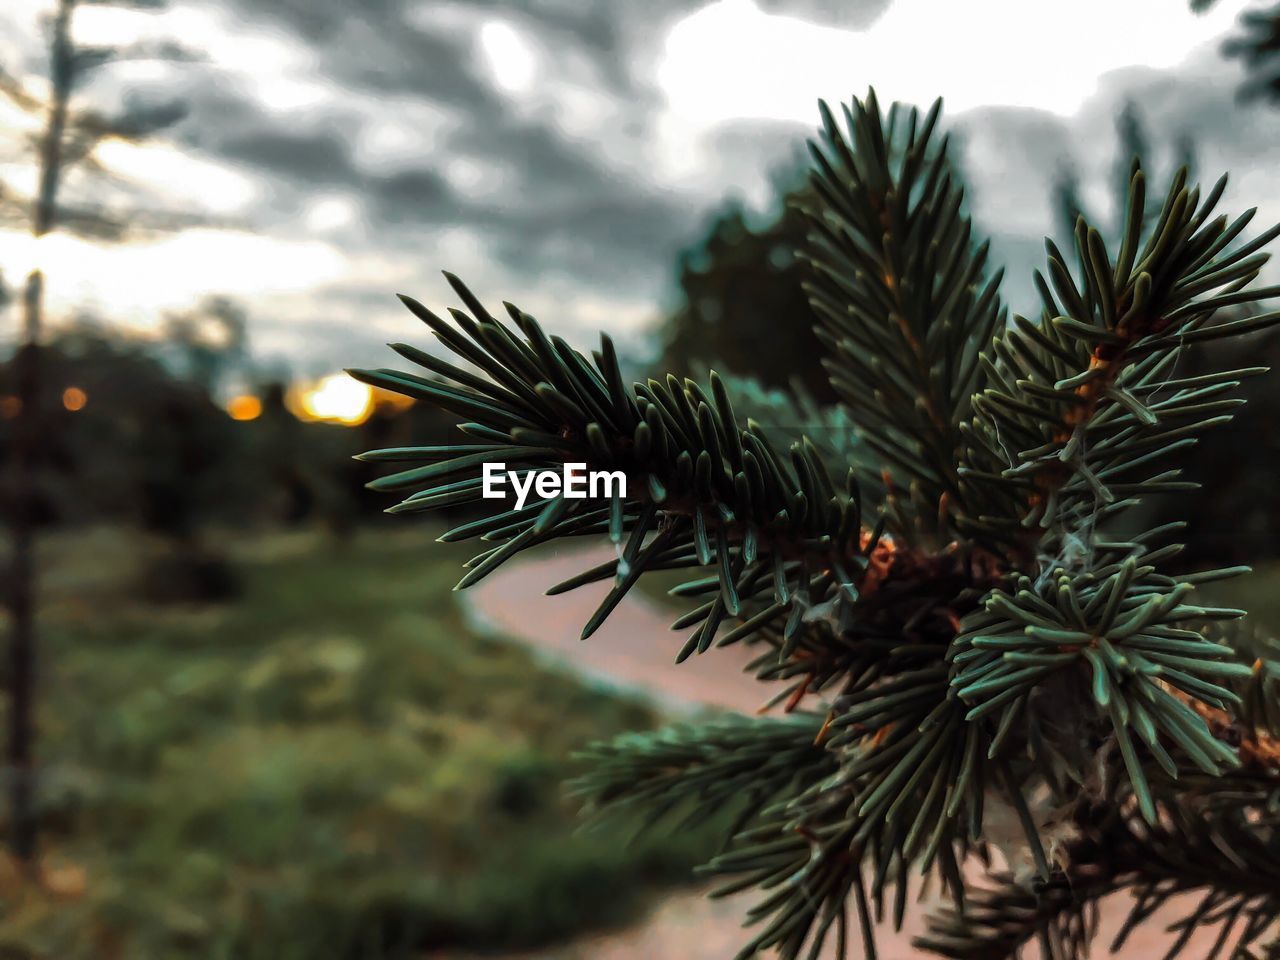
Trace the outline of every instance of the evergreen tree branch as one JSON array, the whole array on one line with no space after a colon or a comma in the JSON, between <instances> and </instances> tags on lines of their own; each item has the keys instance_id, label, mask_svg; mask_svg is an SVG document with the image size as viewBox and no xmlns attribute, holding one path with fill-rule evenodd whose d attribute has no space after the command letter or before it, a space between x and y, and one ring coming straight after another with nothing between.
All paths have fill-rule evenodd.
<instances>
[{"instance_id":1,"label":"evergreen tree branch","mask_svg":"<svg viewBox=\"0 0 1280 960\"><path fill-rule=\"evenodd\" d=\"M810 713L796 713L780 719L760 719L729 715L704 723L675 726L653 733L626 734L606 743L596 743L576 757L591 763L587 772L569 784L570 794L584 800L584 814L596 818L612 818L639 813L647 827L680 812L687 822L698 822L727 811L734 812L739 830L765 808L791 799L834 770L836 758L815 742L823 719Z\"/></svg>"},{"instance_id":2,"label":"evergreen tree branch","mask_svg":"<svg viewBox=\"0 0 1280 960\"><path fill-rule=\"evenodd\" d=\"M1273 931L1280 917L1280 845L1274 779L1242 775L1228 777L1225 785L1199 784L1209 792L1199 795L1193 787L1189 800L1168 800L1161 824L1153 827L1125 813L1125 806L1083 811L1084 833L1065 853L1066 870L1048 882L1029 884L1002 872L991 875L989 884L969 889L964 911L946 907L930 917L926 933L917 939L916 946L954 960L1004 960L1015 956L1022 945L1037 939L1043 955L1060 960L1084 960L1096 935L1099 901L1119 891L1130 891L1135 901L1109 949L1120 952L1135 928L1180 895L1200 893L1198 902L1168 928L1175 936L1165 956L1178 956L1198 929L1207 926L1219 930L1207 960L1212 960L1234 943L1236 950L1247 949ZM1221 795L1229 790L1234 796L1224 804Z\"/></svg>"},{"instance_id":3,"label":"evergreen tree branch","mask_svg":"<svg viewBox=\"0 0 1280 960\"><path fill-rule=\"evenodd\" d=\"M1229 714L1207 714L1206 721L1220 728L1219 738L1229 742L1239 742L1241 756L1247 766L1263 766L1280 771L1280 641L1249 628L1246 620L1244 628L1237 624L1214 639L1232 647L1238 659L1250 667L1248 680L1231 684L1240 701L1240 706Z\"/></svg>"},{"instance_id":4,"label":"evergreen tree branch","mask_svg":"<svg viewBox=\"0 0 1280 960\"><path fill-rule=\"evenodd\" d=\"M807 291L821 323L819 334L832 353L825 361L833 387L848 406L867 445L881 458L892 485L910 492L909 502L890 504L901 512L891 530L932 536L939 545L950 541L944 497L954 503L963 493L956 470L960 423L969 417L972 394L984 382L977 353L1005 320L998 292L1002 272L984 280L988 245L975 246L971 221L962 213L963 191L949 167L946 138L936 145L933 136L942 105L939 99L924 118L895 104L884 117L873 92L844 109L847 139L824 102L822 142L809 144L816 168L810 176L820 205L809 213L814 229L807 253L816 274Z\"/></svg>"},{"instance_id":5,"label":"evergreen tree branch","mask_svg":"<svg viewBox=\"0 0 1280 960\"><path fill-rule=\"evenodd\" d=\"M478 441L473 445L398 448L368 452L362 459L420 464L373 481L373 490L412 491L391 513L418 513L467 504L483 504L481 466L498 459L520 474L570 464L624 475L610 497L569 498L562 491L517 509L496 509L443 535L449 541L479 536L498 544L471 560L459 588L478 582L520 551L563 536L606 534L619 547L618 559L565 582L551 593L611 577L616 584L583 630L584 638L594 632L646 569L716 567L714 597L682 625L699 624L679 658L709 649L719 625L757 603L769 614L756 624L787 618L789 640L804 626L803 609L796 604L840 590L852 603L880 536L863 528L861 498L853 476L837 488L812 444L801 439L784 458L755 424L740 425L724 385L713 372L709 394L691 380L624 385L615 352L607 335L592 362L558 337L548 337L532 317L507 304L516 332L491 315L458 279L448 278L472 314L454 310L451 325L411 298L401 298L449 350L480 368L480 376L405 344L392 345L401 356L437 375L434 379L387 369L349 371L356 379L436 405L462 418L461 430Z\"/></svg>"},{"instance_id":6,"label":"evergreen tree branch","mask_svg":"<svg viewBox=\"0 0 1280 960\"><path fill-rule=\"evenodd\" d=\"M1038 556L1057 554L1073 537L1088 541L1095 526L1147 493L1190 489L1175 471L1160 468L1160 460L1195 443L1196 434L1230 419L1241 400L1228 396L1241 379L1260 370L1225 371L1195 378L1178 378L1176 364L1182 350L1207 341L1250 334L1280 324L1280 311L1224 321L1217 317L1224 308L1239 308L1280 296L1280 287L1249 288L1269 256L1260 252L1280 231L1277 225L1250 242L1231 246L1253 217L1253 209L1229 223L1225 215L1209 220L1227 181L1223 176L1201 203L1199 190L1185 186L1185 170L1175 178L1158 219L1144 235L1145 178L1139 168L1132 176L1126 227L1114 258L1098 233L1081 218L1076 229L1077 273L1074 277L1065 256L1047 240L1049 281L1036 274L1044 309L1037 323L1018 316L983 358L988 384L974 399L976 417L965 428L967 443L960 472L965 481L964 503L976 509L957 518L963 533L1010 554L1023 570L1034 570Z\"/></svg>"},{"instance_id":7,"label":"evergreen tree branch","mask_svg":"<svg viewBox=\"0 0 1280 960\"><path fill-rule=\"evenodd\" d=\"M1157 563L1171 552L1166 548L1123 544L1100 551L1095 568L1074 575L1062 568L1036 582L1024 577L1007 590L995 589L963 623L947 657L953 666L949 687L969 707L966 719L997 716L999 728L1024 727L1027 712L1061 710L1066 692L1087 687L1088 695L1073 706L1072 742L1089 739L1089 730L1104 730L1116 740L1143 817L1155 823L1157 808L1145 771L1144 751L1173 777L1178 766L1171 749L1215 777L1241 763L1236 748L1221 741L1194 705L1222 711L1242 705L1242 698L1227 684L1253 677L1251 667L1236 661L1232 647L1208 639L1192 628L1206 622L1240 617L1245 611L1193 604L1194 583L1159 573ZM1238 572L1226 569L1194 577L1199 582ZM1076 768L1071 778L1083 783L1089 771Z\"/></svg>"},{"instance_id":8,"label":"evergreen tree branch","mask_svg":"<svg viewBox=\"0 0 1280 960\"><path fill-rule=\"evenodd\" d=\"M767 949L776 949L782 960L815 959L834 933L838 956L846 956L851 912L856 915L863 956L874 959L877 953L872 925L885 917L887 900L894 926L900 930L913 888L912 875L933 869L956 902L963 903L964 891L959 864L970 851L966 839L952 835L945 820L935 819L934 795L942 795L946 780L917 771L904 778L883 763L884 754L831 748L840 758L841 769L786 803L765 810L751 828L737 835L729 849L712 860L701 872L726 878L717 895L749 888L762 890L763 899L748 912L748 921L761 927L736 957L743 960ZM938 745L949 743L944 737L931 739L929 753L938 753ZM891 748L901 751L910 739L898 736ZM928 847L922 863L917 853L922 845ZM883 797L889 797L888 810L878 805ZM932 769L927 762L919 770Z\"/></svg>"},{"instance_id":9,"label":"evergreen tree branch","mask_svg":"<svg viewBox=\"0 0 1280 960\"><path fill-rule=\"evenodd\" d=\"M873 95L846 112L847 139L824 107L824 144L816 148L812 303L823 320L831 376L860 432L848 477L837 487L827 466L841 457L801 436L784 457L769 428L739 417L720 378L625 385L608 337L590 360L508 304L513 328L491 316L459 280L448 278L468 309L447 322L407 297L404 302L469 369L403 344L392 346L431 377L380 369L352 375L454 412L474 444L375 450L364 458L411 465L370 485L410 493L392 512L418 513L469 503L483 512L440 539L482 538L493 545L468 563L460 588L476 582L525 549L563 536L608 535L619 556L552 589L611 579L614 586L583 631L592 633L646 570L710 568L672 592L697 604L675 626L694 629L679 658L725 643L753 643L757 677L777 683L789 713L821 693L825 716L804 711L767 724L736 720L616 742L591 751L598 768L576 784L591 810L643 808L655 818L739 810L738 830L706 872L726 878L722 892L758 887L765 896L749 916L761 925L740 956L775 947L784 960L815 957L832 935L844 957L854 908L866 956L875 956L871 920L891 891L900 924L912 870L937 873L958 907L937 920L926 942L949 957L1003 957L1034 936L1064 959L1079 956L1090 939L1092 903L1118 889L1136 889L1147 907L1179 889L1208 891L1184 929L1227 918L1246 924L1250 944L1274 918L1280 671L1274 649L1217 626L1244 613L1196 601L1196 588L1243 568L1171 575L1173 523L1121 540L1106 525L1144 494L1189 488L1165 460L1236 409L1235 387L1261 367L1179 376L1180 353L1208 340L1246 335L1280 323L1280 313L1222 316L1279 295L1280 287L1252 288L1279 227L1239 244L1252 215L1211 218L1225 179L1203 201L1178 175L1158 217L1147 223L1143 173L1134 170L1127 220L1114 257L1084 220L1077 221L1075 267L1051 242L1041 317L1004 326L996 279L984 280L985 248L976 249L942 146L930 145L938 113L882 116ZM576 499L557 491L520 508L483 510L481 468L497 459L521 475L574 463L625 477L625 493ZM1012 873L966 895L961 862L1003 851ZM866 452L887 464L878 522L864 506Z\"/></svg>"}]
</instances>

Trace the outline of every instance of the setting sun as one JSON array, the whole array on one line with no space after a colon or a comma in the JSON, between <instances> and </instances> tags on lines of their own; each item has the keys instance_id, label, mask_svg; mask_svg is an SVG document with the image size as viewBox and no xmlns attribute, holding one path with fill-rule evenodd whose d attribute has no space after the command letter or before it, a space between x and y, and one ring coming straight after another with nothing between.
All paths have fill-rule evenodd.
<instances>
[{"instance_id":1,"label":"setting sun","mask_svg":"<svg viewBox=\"0 0 1280 960\"><path fill-rule=\"evenodd\" d=\"M374 405L372 388L343 374L333 374L300 391L298 397L299 414L306 419L340 423L353 426L363 423L372 412Z\"/></svg>"}]
</instances>

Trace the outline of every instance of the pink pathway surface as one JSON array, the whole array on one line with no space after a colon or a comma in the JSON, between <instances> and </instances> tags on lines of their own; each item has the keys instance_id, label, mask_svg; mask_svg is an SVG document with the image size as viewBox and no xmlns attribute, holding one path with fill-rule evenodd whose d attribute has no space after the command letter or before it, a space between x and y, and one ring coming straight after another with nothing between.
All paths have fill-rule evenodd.
<instances>
[{"instance_id":1,"label":"pink pathway surface","mask_svg":"<svg viewBox=\"0 0 1280 960\"><path fill-rule=\"evenodd\" d=\"M461 595L474 621L483 628L523 641L599 681L649 695L664 706L682 711L703 706L752 713L771 695L766 687L742 670L752 655L745 647L736 646L696 655L678 666L673 662L689 631L672 631L669 626L678 614L663 608L635 588L588 641L580 640L581 630L610 588L612 581L593 584L553 597L544 596L545 589L613 557L611 548L600 549L547 551L531 561L509 564Z\"/></svg>"}]
</instances>

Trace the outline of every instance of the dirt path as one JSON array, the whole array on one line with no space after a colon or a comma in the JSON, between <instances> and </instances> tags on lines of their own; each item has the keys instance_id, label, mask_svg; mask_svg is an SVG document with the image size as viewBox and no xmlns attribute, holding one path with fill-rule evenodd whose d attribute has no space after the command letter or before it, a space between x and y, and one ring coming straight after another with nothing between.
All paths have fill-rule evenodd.
<instances>
[{"instance_id":1,"label":"dirt path","mask_svg":"<svg viewBox=\"0 0 1280 960\"><path fill-rule=\"evenodd\" d=\"M475 625L523 642L609 686L646 693L669 711L692 712L709 707L752 713L765 700L764 687L742 671L750 652L739 647L716 650L677 665L672 662L686 635L668 629L674 616L634 589L593 637L584 643L578 639L582 628L609 588L609 583L593 584L554 598L543 596L545 589L612 556L610 548L548 552L531 560L510 564L462 595L462 601ZM502 958L506 960L731 960L749 936L741 929L742 917L759 896L751 893L714 901L697 891L675 895L659 903L645 920L629 930L586 937L572 944ZM1188 913L1194 900L1184 898L1139 927L1119 956L1140 960L1162 956L1171 942L1164 925ZM922 930L924 909L909 909L907 927L897 934L886 924L877 932L881 960L919 960L932 956L911 949L911 938ZM1105 949L1127 913L1128 901L1122 897L1105 902L1094 956L1111 956ZM1182 956L1189 958L1205 957L1215 937L1204 929L1191 940ZM851 940L849 960L861 958L861 947ZM1026 960L1041 956L1033 944L1023 952ZM429 960L469 960L454 954ZM821 960L834 958L834 949L827 949Z\"/></svg>"},{"instance_id":2,"label":"dirt path","mask_svg":"<svg viewBox=\"0 0 1280 960\"><path fill-rule=\"evenodd\" d=\"M742 670L751 656L745 647L732 647L695 656L678 666L673 661L689 631L675 632L669 628L675 615L634 589L587 642L579 639L583 627L608 591L612 582L595 583L555 597L544 596L545 589L613 557L610 547L600 549L547 551L531 561L508 564L460 596L473 622L484 629L521 640L601 682L648 694L667 709L683 712L709 706L751 713L765 700L764 686Z\"/></svg>"}]
</instances>

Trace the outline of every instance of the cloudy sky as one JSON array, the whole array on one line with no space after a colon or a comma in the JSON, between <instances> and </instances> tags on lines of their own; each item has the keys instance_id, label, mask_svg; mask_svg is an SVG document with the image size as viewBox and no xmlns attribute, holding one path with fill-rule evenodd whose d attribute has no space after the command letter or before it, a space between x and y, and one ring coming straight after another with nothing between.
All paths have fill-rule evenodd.
<instances>
[{"instance_id":1,"label":"cloudy sky","mask_svg":"<svg viewBox=\"0 0 1280 960\"><path fill-rule=\"evenodd\" d=\"M816 98L841 99L874 84L882 98L924 103L943 94L949 126L960 134L976 217L1020 276L1038 261L1040 237L1051 224L1049 181L1067 158L1078 167L1089 199L1105 210L1115 149L1114 116L1127 98L1136 101L1157 149L1192 135L1203 175L1233 171L1228 207L1261 206L1263 220L1280 220L1280 110L1235 102L1240 70L1219 49L1248 0L1222 0L1197 17L1183 0L1078 0L1069 4L998 0L496 0L174 0L159 14L87 6L77 13L74 36L86 45L176 40L195 55L179 63L142 59L100 69L83 97L106 110L175 98L187 106L184 120L144 146L107 145L100 158L115 178L71 185L84 198L200 213L204 225L111 247L55 235L36 248L20 231L0 229L0 267L12 281L37 259L46 266L52 316L88 308L118 324L153 330L160 315L213 292L240 298L250 312L252 347L304 374L385 361L384 342L417 332L392 295L404 291L441 308L451 302L439 269L457 271L485 298L513 300L574 340L601 326L637 345L671 298L675 253L694 240L726 196L765 203L772 172L792 157L816 118ZM0 65L40 87L42 0L5 0L0 17ZM19 112L0 110L10 152L0 156L0 175L14 190L30 188L34 173L11 148L31 125Z\"/></svg>"}]
</instances>

